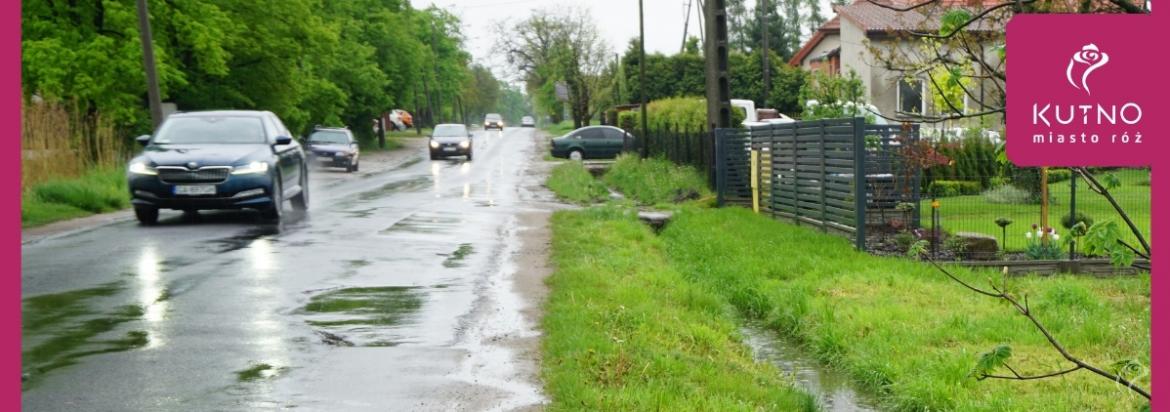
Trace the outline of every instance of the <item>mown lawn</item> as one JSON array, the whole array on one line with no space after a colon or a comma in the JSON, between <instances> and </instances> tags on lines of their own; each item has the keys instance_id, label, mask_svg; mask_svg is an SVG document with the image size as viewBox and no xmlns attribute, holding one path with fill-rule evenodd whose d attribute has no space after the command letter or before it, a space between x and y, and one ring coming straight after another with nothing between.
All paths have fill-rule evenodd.
<instances>
[{"instance_id":1,"label":"mown lawn","mask_svg":"<svg viewBox=\"0 0 1170 412\"><path fill-rule=\"evenodd\" d=\"M987 202L982 195L940 198L941 227L952 232L978 232L1002 238L1002 231L994 221L1001 217L1010 218L1014 223L1008 227L1007 246L1008 250L1022 250L1026 245L1024 233L1030 230L1032 225L1040 223L1040 204L996 204ZM1149 241L1150 235L1150 171L1126 169L1113 172L1120 180L1121 186L1110 191ZM1077 189L1077 211L1086 215L1099 222L1111 219L1124 226L1123 222L1105 198L1089 190L1082 180ZM1055 200L1051 207L1049 224L1063 234L1064 230L1059 220L1069 213L1070 184L1066 181L1050 185L1050 191ZM922 225L930 228L930 199L923 199L920 208ZM1125 228L1126 240L1137 247L1136 238ZM1098 175L1099 180L1105 173Z\"/></svg>"},{"instance_id":2,"label":"mown lawn","mask_svg":"<svg viewBox=\"0 0 1170 412\"><path fill-rule=\"evenodd\" d=\"M544 332L542 373L550 400L549 410L623 411L646 410L681 411L816 410L812 398L796 390L772 365L754 363L749 350L736 339L737 331L733 311L716 292L689 282L668 264L662 241L628 211L615 207L602 207L579 211L560 211L552 217L553 243L552 258L557 270L547 281L551 289L543 324Z\"/></svg>"},{"instance_id":3,"label":"mown lawn","mask_svg":"<svg viewBox=\"0 0 1170 412\"><path fill-rule=\"evenodd\" d=\"M849 240L772 220L743 209L684 209L660 235L671 266L694 286L719 294L746 316L761 319L765 324L804 343L817 357L848 372L857 381L880 396L891 410L1034 411L1140 410L1145 400L1101 377L1082 371L1056 378L1030 381L977 380L970 374L980 354L1003 344L1011 345L1014 354L1008 363L1024 374L1048 373L1069 367L1026 319L998 300L970 292L926 264L897 258L879 258L852 250ZM1127 359L1150 365L1150 277L1144 275L1103 279L1071 276L1009 278L1011 291L1027 297L1033 311L1070 352L1104 368ZM1001 278L997 273L954 269L958 275L980 286ZM1138 383L1149 389L1149 375L1136 378Z\"/></svg>"}]
</instances>

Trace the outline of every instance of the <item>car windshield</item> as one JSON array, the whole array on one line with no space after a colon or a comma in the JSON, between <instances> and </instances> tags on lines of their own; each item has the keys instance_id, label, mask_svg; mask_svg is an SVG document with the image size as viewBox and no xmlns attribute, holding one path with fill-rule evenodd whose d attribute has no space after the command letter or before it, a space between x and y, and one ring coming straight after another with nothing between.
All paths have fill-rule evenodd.
<instances>
[{"instance_id":1,"label":"car windshield","mask_svg":"<svg viewBox=\"0 0 1170 412\"><path fill-rule=\"evenodd\" d=\"M346 133L338 131L316 131L310 135L309 140L311 143L324 144L349 144L349 139Z\"/></svg>"},{"instance_id":2,"label":"car windshield","mask_svg":"<svg viewBox=\"0 0 1170 412\"><path fill-rule=\"evenodd\" d=\"M465 126L459 125L439 125L434 128L432 135L435 137L466 137L468 133Z\"/></svg>"},{"instance_id":3,"label":"car windshield","mask_svg":"<svg viewBox=\"0 0 1170 412\"><path fill-rule=\"evenodd\" d=\"M232 116L193 116L189 117L173 117L164 123L152 143L161 144L259 144L267 141L263 125L259 117Z\"/></svg>"},{"instance_id":4,"label":"car windshield","mask_svg":"<svg viewBox=\"0 0 1170 412\"><path fill-rule=\"evenodd\" d=\"M498 114L490 114L486 115L486 120L490 120L497 121L501 119L501 116Z\"/></svg>"}]
</instances>

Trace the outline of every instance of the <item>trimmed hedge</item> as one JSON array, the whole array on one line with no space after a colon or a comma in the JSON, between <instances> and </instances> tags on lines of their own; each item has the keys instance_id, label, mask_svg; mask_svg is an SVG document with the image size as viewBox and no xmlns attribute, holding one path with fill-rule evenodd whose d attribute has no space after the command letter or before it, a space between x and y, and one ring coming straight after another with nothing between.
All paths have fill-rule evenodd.
<instances>
[{"instance_id":1,"label":"trimmed hedge","mask_svg":"<svg viewBox=\"0 0 1170 412\"><path fill-rule=\"evenodd\" d=\"M981 193L982 189L982 185L977 181L963 181L937 180L932 183L928 191L931 196L938 197L948 197L970 195L977 195Z\"/></svg>"},{"instance_id":2,"label":"trimmed hedge","mask_svg":"<svg viewBox=\"0 0 1170 412\"><path fill-rule=\"evenodd\" d=\"M652 130L660 131L664 130L693 132L707 130L707 109L705 99L700 97L677 97L651 101L647 106L647 126ZM640 108L623 112L618 115L618 126L629 131L636 131L640 129ZM737 110L732 110L732 125L740 125L745 118L745 114Z\"/></svg>"}]
</instances>

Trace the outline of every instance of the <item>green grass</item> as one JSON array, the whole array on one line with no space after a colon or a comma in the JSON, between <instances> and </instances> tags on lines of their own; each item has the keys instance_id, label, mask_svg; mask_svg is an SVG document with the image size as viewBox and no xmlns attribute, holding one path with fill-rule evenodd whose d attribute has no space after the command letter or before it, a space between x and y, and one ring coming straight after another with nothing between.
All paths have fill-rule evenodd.
<instances>
[{"instance_id":1,"label":"green grass","mask_svg":"<svg viewBox=\"0 0 1170 412\"><path fill-rule=\"evenodd\" d=\"M652 410L679 411L770 410L795 411L816 409L811 397L796 390L772 365L753 362L750 351L735 338L738 334L732 311L716 293L687 283L680 273L670 268L663 254L663 243L630 214L612 206L572 212L558 211L552 218L553 241L552 259L558 269L547 281L551 289L543 324L544 331L542 373L551 401L548 410Z\"/></svg>"},{"instance_id":2,"label":"green grass","mask_svg":"<svg viewBox=\"0 0 1170 412\"><path fill-rule=\"evenodd\" d=\"M643 205L652 205L674 203L710 197L706 179L702 174L692 167L676 165L668 160L658 158L642 159L632 155L620 155L604 177L604 181L629 198Z\"/></svg>"},{"instance_id":3,"label":"green grass","mask_svg":"<svg viewBox=\"0 0 1170 412\"><path fill-rule=\"evenodd\" d=\"M125 171L121 169L95 170L78 178L49 181L27 188L22 192L21 219L23 227L32 227L67 219L120 210L130 206L126 182Z\"/></svg>"},{"instance_id":4,"label":"green grass","mask_svg":"<svg viewBox=\"0 0 1170 412\"><path fill-rule=\"evenodd\" d=\"M564 162L553 168L546 184L560 199L579 204L590 204L604 201L608 196L608 190L602 182L596 179L585 168L581 162Z\"/></svg>"},{"instance_id":5,"label":"green grass","mask_svg":"<svg viewBox=\"0 0 1170 412\"><path fill-rule=\"evenodd\" d=\"M898 258L881 258L853 251L849 240L772 220L743 209L685 209L661 232L662 244L671 264L687 281L679 287L717 292L742 313L800 341L822 361L837 366L881 398L890 410L1018 411L1137 410L1146 402L1113 383L1083 370L1058 378L1029 381L977 380L969 375L979 355L1005 343L1014 349L1010 364L1022 373L1041 374L1069 367L1028 321L1000 301L970 292L926 264ZM1012 291L1027 296L1032 310L1070 352L1104 368L1126 358L1150 365L1150 277L1144 275L1109 278L1063 276L1009 278ZM997 273L954 269L957 275L980 286L1001 278ZM583 271L612 267L611 258L564 262ZM627 249L621 246L597 239L597 247ZM1149 376L1136 379L1149 389Z\"/></svg>"},{"instance_id":6,"label":"green grass","mask_svg":"<svg viewBox=\"0 0 1170 412\"><path fill-rule=\"evenodd\" d=\"M1040 204L995 204L987 202L982 196L960 196L939 199L941 203L940 211L943 228L952 232L978 232L1002 238L1002 230L995 224L995 220L1001 217L1011 218L1014 223L1008 227L1007 250L1022 250L1027 245L1023 234L1030 230L1032 225L1040 223ZM1123 185L1110 191L1149 241L1150 235L1150 201L1149 172L1145 170L1121 170L1114 172ZM1105 198L1089 190L1082 180L1078 183L1077 202L1077 211L1085 214L1099 222L1111 219L1124 226L1123 222ZM1055 201L1051 206L1049 223L1062 235L1066 232L1060 224L1060 219L1069 213L1070 185L1067 181L1050 185L1050 192ZM921 204L922 221L924 226L930 227L930 199L924 199ZM1136 239L1125 227L1125 240L1137 247Z\"/></svg>"}]
</instances>

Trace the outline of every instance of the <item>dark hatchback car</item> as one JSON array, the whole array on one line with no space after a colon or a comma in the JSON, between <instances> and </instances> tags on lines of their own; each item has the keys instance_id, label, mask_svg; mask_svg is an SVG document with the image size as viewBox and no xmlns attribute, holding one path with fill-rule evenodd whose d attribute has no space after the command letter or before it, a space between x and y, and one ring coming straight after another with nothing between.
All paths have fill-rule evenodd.
<instances>
[{"instance_id":1,"label":"dark hatchback car","mask_svg":"<svg viewBox=\"0 0 1170 412\"><path fill-rule=\"evenodd\" d=\"M321 127L319 125L309 137L307 142L309 155L313 164L330 167L344 168L348 172L358 171L360 164L360 151L358 143L348 128Z\"/></svg>"},{"instance_id":2,"label":"dark hatchback car","mask_svg":"<svg viewBox=\"0 0 1170 412\"><path fill-rule=\"evenodd\" d=\"M566 158L575 160L590 159L609 159L614 158L625 149L631 147L634 141L634 137L620 128L609 126L588 126L573 131L565 135L552 140L550 150L552 157Z\"/></svg>"},{"instance_id":3,"label":"dark hatchback car","mask_svg":"<svg viewBox=\"0 0 1170 412\"><path fill-rule=\"evenodd\" d=\"M160 209L173 209L191 212L203 209L258 209L266 218L277 220L281 217L284 200L289 199L296 210L306 210L308 205L308 171L304 152L277 116L267 111L209 111L172 114L159 128L155 135L139 136L138 141L145 146L143 153L131 160L128 170L128 184L136 216L142 224L150 225L156 223Z\"/></svg>"},{"instance_id":4,"label":"dark hatchback car","mask_svg":"<svg viewBox=\"0 0 1170 412\"><path fill-rule=\"evenodd\" d=\"M473 153L472 135L468 130L466 126L462 124L440 124L435 126L431 135L429 143L430 153L430 159L433 160L445 158L452 156L466 156L467 161L472 161Z\"/></svg>"}]
</instances>

